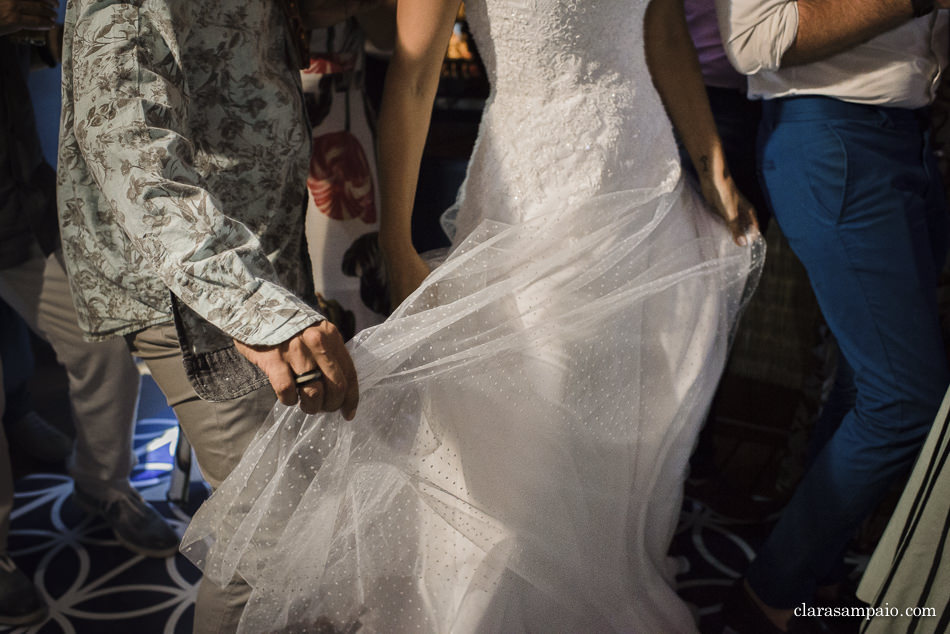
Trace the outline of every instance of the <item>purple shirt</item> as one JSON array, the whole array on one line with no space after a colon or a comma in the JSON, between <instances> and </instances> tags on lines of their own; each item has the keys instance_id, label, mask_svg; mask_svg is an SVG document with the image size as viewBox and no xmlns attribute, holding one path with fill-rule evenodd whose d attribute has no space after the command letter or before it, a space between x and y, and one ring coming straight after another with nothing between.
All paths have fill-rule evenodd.
<instances>
[{"instance_id":1,"label":"purple shirt","mask_svg":"<svg viewBox=\"0 0 950 634\"><path fill-rule=\"evenodd\" d=\"M715 0L684 0L686 19L690 34L696 48L704 82L708 86L738 90L745 93L747 84L746 77L733 68L726 56L721 37L716 14Z\"/></svg>"}]
</instances>

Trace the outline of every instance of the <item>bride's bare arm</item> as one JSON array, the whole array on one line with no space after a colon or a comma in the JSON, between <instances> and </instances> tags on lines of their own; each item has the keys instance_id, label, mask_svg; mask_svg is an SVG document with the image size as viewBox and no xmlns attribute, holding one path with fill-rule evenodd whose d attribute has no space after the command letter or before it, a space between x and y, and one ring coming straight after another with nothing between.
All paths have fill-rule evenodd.
<instances>
[{"instance_id":1,"label":"bride's bare arm","mask_svg":"<svg viewBox=\"0 0 950 634\"><path fill-rule=\"evenodd\" d=\"M695 50L687 29L682 0L652 0L647 9L644 26L645 49L647 62L655 86L675 127L679 133L699 175L704 197L726 221L737 244L747 244L746 236L758 232L753 208L737 189L729 172L723 149L710 109Z\"/></svg>"},{"instance_id":2,"label":"bride's bare arm","mask_svg":"<svg viewBox=\"0 0 950 634\"><path fill-rule=\"evenodd\" d=\"M396 15L396 38L393 56L387 73L379 119L378 151L381 210L379 239L386 263L393 306L399 305L421 282L429 271L411 243L411 214L421 160L442 63L459 5L459 0L398 0Z\"/></svg>"}]
</instances>

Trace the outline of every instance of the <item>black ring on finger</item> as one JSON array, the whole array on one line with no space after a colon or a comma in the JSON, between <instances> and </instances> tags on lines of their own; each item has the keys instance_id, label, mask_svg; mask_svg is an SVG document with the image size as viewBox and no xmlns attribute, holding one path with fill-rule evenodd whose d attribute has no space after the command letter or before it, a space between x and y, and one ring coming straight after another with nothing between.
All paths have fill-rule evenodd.
<instances>
[{"instance_id":1,"label":"black ring on finger","mask_svg":"<svg viewBox=\"0 0 950 634\"><path fill-rule=\"evenodd\" d=\"M313 370L299 375L295 375L295 382L297 386L301 386L307 383L321 379L323 377L323 373L318 369Z\"/></svg>"}]
</instances>

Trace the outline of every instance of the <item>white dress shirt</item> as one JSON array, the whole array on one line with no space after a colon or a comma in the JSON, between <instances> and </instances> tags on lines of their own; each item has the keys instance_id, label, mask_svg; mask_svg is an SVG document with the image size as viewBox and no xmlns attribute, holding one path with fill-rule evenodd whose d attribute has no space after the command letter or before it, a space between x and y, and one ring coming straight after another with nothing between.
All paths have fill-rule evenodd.
<instances>
[{"instance_id":1,"label":"white dress shirt","mask_svg":"<svg viewBox=\"0 0 950 634\"><path fill-rule=\"evenodd\" d=\"M850 102L910 108L926 106L933 101L941 72L948 62L948 17L946 11L938 11L910 21L851 49L819 61L781 69L781 58L794 42L799 24L798 6L796 0L716 0L722 38L728 58L739 71L749 76L749 97L767 99L799 95L819 95L833 97Z\"/></svg>"}]
</instances>

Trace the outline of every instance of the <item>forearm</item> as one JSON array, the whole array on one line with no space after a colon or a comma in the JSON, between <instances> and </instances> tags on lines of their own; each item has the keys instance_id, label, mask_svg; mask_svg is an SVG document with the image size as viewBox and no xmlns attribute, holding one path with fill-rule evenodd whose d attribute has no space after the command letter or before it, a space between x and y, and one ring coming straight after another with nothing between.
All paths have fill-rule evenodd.
<instances>
[{"instance_id":1,"label":"forearm","mask_svg":"<svg viewBox=\"0 0 950 634\"><path fill-rule=\"evenodd\" d=\"M432 105L437 89L442 59L451 33L451 26L458 4L452 0L438 3L439 12L427 11L435 3L423 0L409 1L401 0L397 12L397 33L394 53L387 74L379 120L378 152L379 156L379 176L382 206L380 220L380 240L382 248L392 254L411 247L411 214L421 160L431 116Z\"/></svg>"},{"instance_id":2,"label":"forearm","mask_svg":"<svg viewBox=\"0 0 950 634\"><path fill-rule=\"evenodd\" d=\"M421 159L429 125L435 88L426 86L414 91L404 78L399 61L394 59L389 67L379 119L378 136L378 167L381 198L380 235L381 246L387 250L411 247L411 216ZM437 78L432 83L437 85Z\"/></svg>"},{"instance_id":3,"label":"forearm","mask_svg":"<svg viewBox=\"0 0 950 634\"><path fill-rule=\"evenodd\" d=\"M845 51L902 24L913 17L911 0L749 0L716 0L718 19L724 48L733 66L740 72L748 75L817 61Z\"/></svg>"},{"instance_id":4,"label":"forearm","mask_svg":"<svg viewBox=\"0 0 950 634\"><path fill-rule=\"evenodd\" d=\"M710 109L695 50L687 29L681 0L653 0L647 9L644 26L646 59L655 86L674 126L678 132L697 171L701 178L721 177L727 175L723 150Z\"/></svg>"},{"instance_id":5,"label":"forearm","mask_svg":"<svg viewBox=\"0 0 950 634\"><path fill-rule=\"evenodd\" d=\"M798 29L794 41L782 58L782 67L811 63L845 51L894 28L914 17L910 0L854 0L847 2L836 0L797 0L799 19Z\"/></svg>"}]
</instances>

